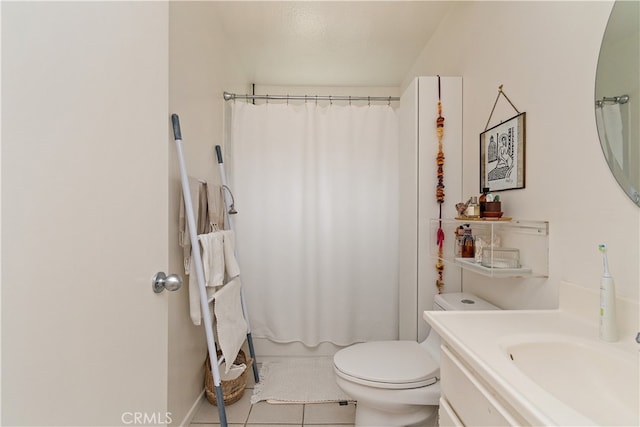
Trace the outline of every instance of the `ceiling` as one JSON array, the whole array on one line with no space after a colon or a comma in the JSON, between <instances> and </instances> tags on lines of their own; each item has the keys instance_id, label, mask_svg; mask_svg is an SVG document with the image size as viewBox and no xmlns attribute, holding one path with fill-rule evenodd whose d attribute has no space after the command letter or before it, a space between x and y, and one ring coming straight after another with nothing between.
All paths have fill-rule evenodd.
<instances>
[{"instance_id":1,"label":"ceiling","mask_svg":"<svg viewBox=\"0 0 640 427\"><path fill-rule=\"evenodd\" d=\"M222 1L215 4L222 28L233 51L237 53L240 64L255 84L301 86L399 86L452 4L446 1L265 1Z\"/></svg>"}]
</instances>

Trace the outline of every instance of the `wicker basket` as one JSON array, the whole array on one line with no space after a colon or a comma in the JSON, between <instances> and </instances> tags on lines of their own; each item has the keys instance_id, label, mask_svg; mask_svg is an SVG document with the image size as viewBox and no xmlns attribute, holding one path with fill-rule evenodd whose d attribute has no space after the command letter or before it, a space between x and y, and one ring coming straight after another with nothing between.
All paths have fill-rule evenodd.
<instances>
[{"instance_id":1,"label":"wicker basket","mask_svg":"<svg viewBox=\"0 0 640 427\"><path fill-rule=\"evenodd\" d=\"M223 394L224 405L229 405L234 403L241 399L245 391L247 380L247 373L250 369L253 361L251 358L247 358L244 352L240 350L235 360L234 364L245 364L246 368L242 374L235 379L227 381L225 380L221 380L221 387ZM205 364L205 388L207 400L213 405L217 405L217 401L214 382L209 358L207 354L207 358ZM218 357L222 354L218 349Z\"/></svg>"}]
</instances>

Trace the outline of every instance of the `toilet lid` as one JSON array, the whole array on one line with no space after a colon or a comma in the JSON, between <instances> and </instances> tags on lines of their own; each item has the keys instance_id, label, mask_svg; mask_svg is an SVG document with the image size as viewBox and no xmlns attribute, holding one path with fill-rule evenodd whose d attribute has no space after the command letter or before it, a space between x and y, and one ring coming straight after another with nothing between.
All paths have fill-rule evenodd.
<instances>
[{"instance_id":1,"label":"toilet lid","mask_svg":"<svg viewBox=\"0 0 640 427\"><path fill-rule=\"evenodd\" d=\"M378 341L358 344L353 345L337 352L334 356L334 365L339 375L346 376L351 381L371 386L384 388L403 389L422 387L435 383L439 374L439 367L424 348L414 341Z\"/></svg>"}]
</instances>

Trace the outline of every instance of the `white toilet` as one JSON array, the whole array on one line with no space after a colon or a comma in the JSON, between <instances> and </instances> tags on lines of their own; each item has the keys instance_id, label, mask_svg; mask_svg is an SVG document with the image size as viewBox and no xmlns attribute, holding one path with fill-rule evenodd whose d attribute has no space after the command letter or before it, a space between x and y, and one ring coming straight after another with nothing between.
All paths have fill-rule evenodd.
<instances>
[{"instance_id":1,"label":"white toilet","mask_svg":"<svg viewBox=\"0 0 640 427\"><path fill-rule=\"evenodd\" d=\"M431 331L425 341L419 343L412 341L378 341L356 344L339 351L334 355L334 369L338 386L348 395L357 401L355 426L393 426L436 425L438 402L440 397L439 364L440 339L436 333ZM465 293L449 293L435 295L433 309L450 311L457 310L494 310L499 308L473 295Z\"/></svg>"}]
</instances>

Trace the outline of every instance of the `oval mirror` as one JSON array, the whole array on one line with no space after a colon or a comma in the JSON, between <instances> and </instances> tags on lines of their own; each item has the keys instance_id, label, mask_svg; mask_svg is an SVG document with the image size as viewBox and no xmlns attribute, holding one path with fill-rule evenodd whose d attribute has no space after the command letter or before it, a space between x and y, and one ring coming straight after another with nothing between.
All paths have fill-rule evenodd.
<instances>
[{"instance_id":1,"label":"oval mirror","mask_svg":"<svg viewBox=\"0 0 640 427\"><path fill-rule=\"evenodd\" d=\"M624 191L640 207L640 112L639 108L640 64L640 1L622 1L618 0L614 4L603 39L598 61L595 90L595 113L599 137L604 155L611 171Z\"/></svg>"}]
</instances>

